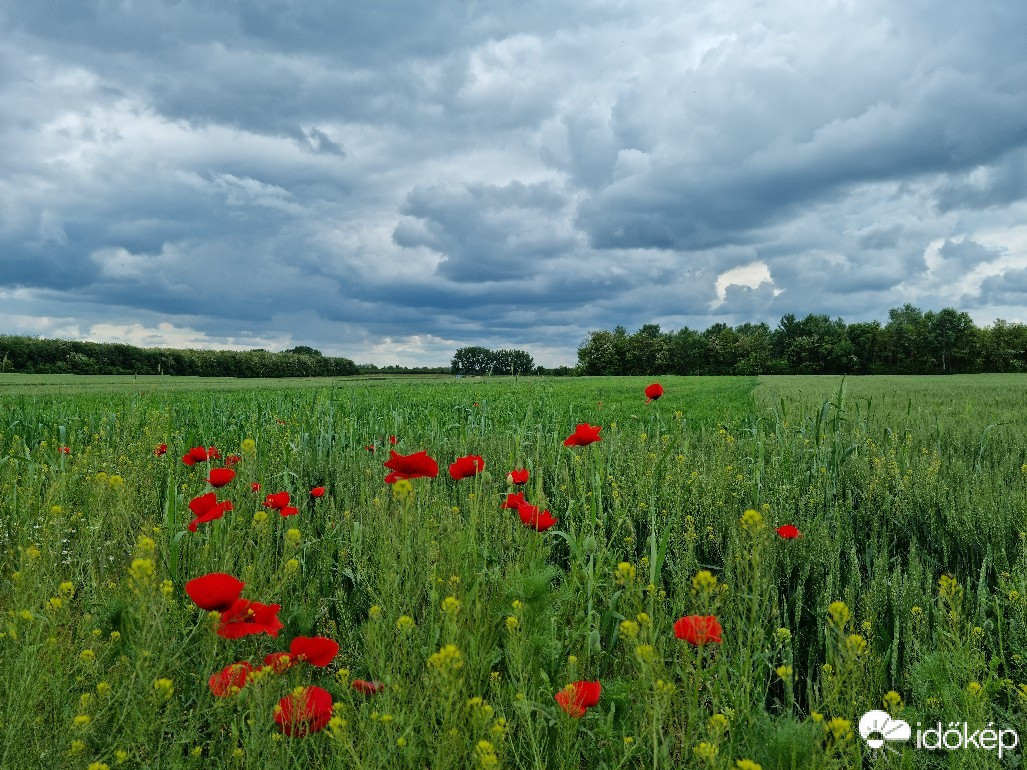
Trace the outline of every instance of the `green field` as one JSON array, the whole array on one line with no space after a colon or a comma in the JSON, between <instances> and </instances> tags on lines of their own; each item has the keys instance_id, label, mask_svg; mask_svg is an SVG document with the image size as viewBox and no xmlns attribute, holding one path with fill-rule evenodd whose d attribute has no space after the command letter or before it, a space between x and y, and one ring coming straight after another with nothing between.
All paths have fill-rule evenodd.
<instances>
[{"instance_id":1,"label":"green field","mask_svg":"<svg viewBox=\"0 0 1027 770\"><path fill-rule=\"evenodd\" d=\"M856 732L861 714L878 708L912 725L1027 730L1027 376L660 378L666 395L647 406L643 378L235 380L0 375L0 769L15 768L682 768L1020 767L1023 748L931 750L900 741L876 758ZM281 632L228 639L215 633L219 621L185 595L185 582L216 571L244 580L243 598L280 605ZM234 695L215 697L207 680L229 664L246 661L256 670L298 636L323 636L339 642L339 652L325 668L304 661L282 672L259 671ZM204 477L224 460L187 467L180 458L197 445L239 455L235 480L214 492L234 509L189 531L191 500L211 490ZM331 695L332 720L304 737L284 735L274 708L296 688L317 686ZM559 520L553 528L536 532L503 504L512 468L530 470L524 497ZM439 477L385 484L390 448L404 455L423 450L438 461ZM711 615L722 628L720 640L694 646L673 633L679 618ZM554 696L577 681L601 682L599 702L574 716ZM482 456L486 472L454 482L447 466L466 454ZM577 448L562 445L579 422L602 426L601 441ZM287 491L299 513L286 517L263 505L265 493ZM361 694L354 679L384 683L376 695ZM785 540L776 530L795 525L802 536Z\"/></svg>"}]
</instances>

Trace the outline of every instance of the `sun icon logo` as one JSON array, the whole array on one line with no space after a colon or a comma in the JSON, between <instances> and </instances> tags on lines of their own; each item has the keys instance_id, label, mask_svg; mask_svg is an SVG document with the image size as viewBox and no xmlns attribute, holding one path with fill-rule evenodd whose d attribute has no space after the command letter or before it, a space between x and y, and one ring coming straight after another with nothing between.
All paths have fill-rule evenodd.
<instances>
[{"instance_id":1,"label":"sun icon logo","mask_svg":"<svg viewBox=\"0 0 1027 770\"><path fill-rule=\"evenodd\" d=\"M873 751L878 751L885 747L886 741L908 741L911 736L911 729L909 724L905 721L892 718L887 712L879 710L873 710L864 714L859 721L859 734ZM886 747L891 751L896 752L890 747Z\"/></svg>"}]
</instances>

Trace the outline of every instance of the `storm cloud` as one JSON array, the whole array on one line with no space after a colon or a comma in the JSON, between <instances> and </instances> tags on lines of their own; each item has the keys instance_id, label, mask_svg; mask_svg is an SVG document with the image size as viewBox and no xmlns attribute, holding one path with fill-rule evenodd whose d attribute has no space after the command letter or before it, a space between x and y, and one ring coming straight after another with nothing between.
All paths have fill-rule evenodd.
<instances>
[{"instance_id":1,"label":"storm cloud","mask_svg":"<svg viewBox=\"0 0 1027 770\"><path fill-rule=\"evenodd\" d=\"M574 364L576 346L590 329L660 323L665 328L776 320L783 314L825 313L851 321L886 318L888 309L910 301L928 310L953 305L986 324L998 317L1024 321L1027 242L1027 61L1020 53L1027 6L1016 0L974 6L953 2L767 3L745 0L690 7L669 3L396 3L10 0L0 13L0 332L146 344L277 349L303 343L362 362L438 365L464 345L524 348L546 365Z\"/></svg>"}]
</instances>

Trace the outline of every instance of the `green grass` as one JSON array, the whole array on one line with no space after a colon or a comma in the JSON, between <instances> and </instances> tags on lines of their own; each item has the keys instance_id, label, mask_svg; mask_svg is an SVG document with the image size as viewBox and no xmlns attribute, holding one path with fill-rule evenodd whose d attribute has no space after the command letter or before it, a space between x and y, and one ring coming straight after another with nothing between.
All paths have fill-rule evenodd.
<instances>
[{"instance_id":1,"label":"green grass","mask_svg":"<svg viewBox=\"0 0 1027 770\"><path fill-rule=\"evenodd\" d=\"M660 378L667 395L646 406L643 378L509 379L422 378L268 381L1 376L0 385L0 670L0 767L86 767L95 762L127 767L482 767L731 768L743 758L769 768L859 768L865 760L855 723L892 690L902 699L890 708L913 725L954 721L1025 728L1027 620L1026 378L1009 374L937 378ZM282 633L224 640L182 591L186 580L217 570L246 581L245 598L281 604ZM326 670L304 665L254 680L232 698L216 699L206 685L211 674L238 660L258 665L297 636L317 634L338 640L341 653ZM206 465L187 468L178 458L196 444L242 455L236 480L219 492L235 509L191 534L188 501L205 491ZM274 704L300 684L324 687L336 702L337 721L315 736L284 738L273 720ZM440 463L439 478L412 480L410 493L383 483L391 434L404 454L424 449ZM531 469L525 496L560 520L544 534L523 527L515 511L502 510L508 469ZM907 748L881 767L999 767L993 751L932 752ZM599 679L603 696L580 720L565 715L553 697L568 682ZM677 618L711 613L723 626L722 643L695 648L673 636ZM487 472L456 483L446 465L468 453L483 456ZM260 506L265 492L289 490L301 511L286 519ZM601 442L584 447L561 446L579 421L603 426ZM366 699L347 685L353 677L385 682L381 694ZM804 537L783 541L774 531L788 522ZM328 494L315 502L306 493L323 484ZM449 644L460 654L433 658ZM153 685L166 677L171 695ZM396 627L405 614L415 628Z\"/></svg>"}]
</instances>

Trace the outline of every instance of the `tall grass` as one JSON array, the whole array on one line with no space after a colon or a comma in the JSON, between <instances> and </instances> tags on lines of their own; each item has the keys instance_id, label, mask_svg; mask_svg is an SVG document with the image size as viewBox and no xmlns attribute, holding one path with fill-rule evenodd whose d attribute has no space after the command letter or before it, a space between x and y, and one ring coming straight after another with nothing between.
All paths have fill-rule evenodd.
<instances>
[{"instance_id":1,"label":"tall grass","mask_svg":"<svg viewBox=\"0 0 1027 770\"><path fill-rule=\"evenodd\" d=\"M938 378L661 378L667 395L645 406L642 379L346 381L239 388L230 383L96 382L74 388L0 378L0 623L0 767L381 767L734 768L741 759L769 768L858 768L871 761L854 730L862 712L882 707L909 722L1013 725L1025 735L1027 616L1025 380L1015 375ZM215 570L239 576L248 598L281 604L282 633L225 641L182 591L186 580ZM260 676L232 698L216 699L206 685L209 675L238 660L258 664L298 635L337 639L341 653L326 671L306 666ZM219 492L235 510L191 533L188 501L205 490L206 464L187 469L178 458L198 444L240 454L236 480ZM273 721L275 703L301 684L328 688L337 707L331 727L305 738L285 738ZM507 470L529 468L526 497L560 519L552 530L536 533L500 505L509 491ZM404 454L424 449L440 463L440 476L394 487L383 484L391 434ZM882 767L987 767L998 758L985 751L932 752L899 746ZM672 625L681 616L713 614L723 626L722 643L694 647L674 637ZM580 720L563 713L553 695L576 680L600 680L603 696ZM467 453L484 456L487 472L456 483L445 466ZM264 494L281 490L299 500L300 514L285 519L261 506ZM603 426L600 443L569 449L561 443L580 421ZM366 698L349 686L354 678L384 682L382 693ZM784 541L774 531L794 523L804 536Z\"/></svg>"}]
</instances>

